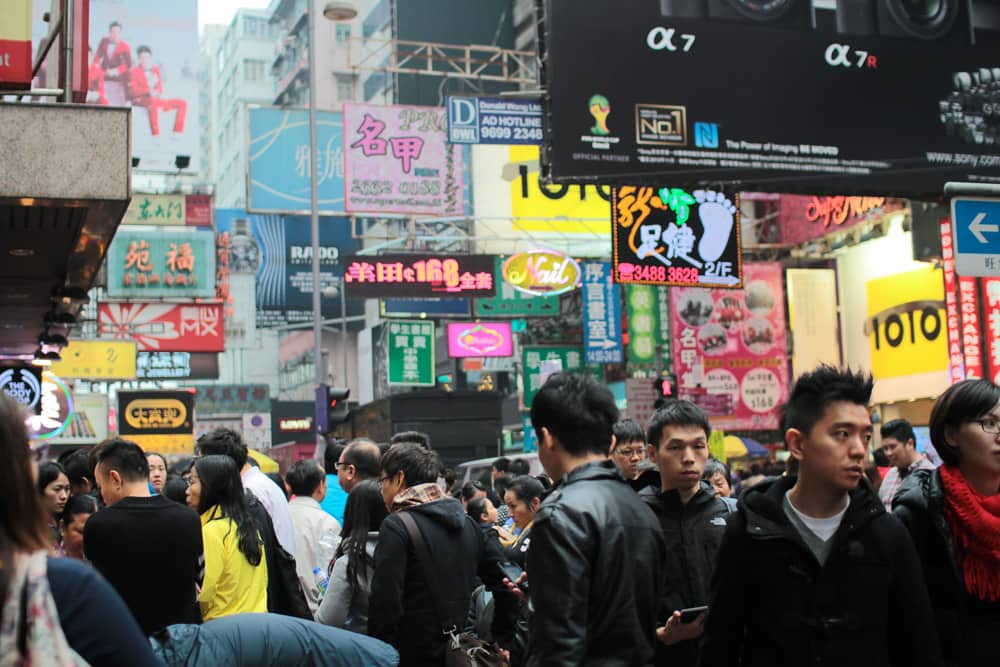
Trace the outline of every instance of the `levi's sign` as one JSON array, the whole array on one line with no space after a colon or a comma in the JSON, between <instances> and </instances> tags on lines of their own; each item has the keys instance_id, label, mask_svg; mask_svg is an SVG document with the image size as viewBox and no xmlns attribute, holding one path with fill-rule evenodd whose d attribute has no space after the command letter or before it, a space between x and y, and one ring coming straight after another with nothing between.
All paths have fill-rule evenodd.
<instances>
[{"instance_id":1,"label":"levi's sign","mask_svg":"<svg viewBox=\"0 0 1000 667\"><path fill-rule=\"evenodd\" d=\"M572 258L559 252L547 250L533 250L514 255L504 262L502 272L504 280L515 289L530 295L557 295L565 293L577 287L581 278L581 270L579 264Z\"/></svg>"}]
</instances>

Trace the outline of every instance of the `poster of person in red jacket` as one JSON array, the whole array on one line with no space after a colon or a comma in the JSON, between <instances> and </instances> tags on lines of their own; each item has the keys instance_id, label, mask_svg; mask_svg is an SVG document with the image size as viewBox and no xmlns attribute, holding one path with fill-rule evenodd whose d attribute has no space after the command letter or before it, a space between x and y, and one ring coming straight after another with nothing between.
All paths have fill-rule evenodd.
<instances>
[{"instance_id":1,"label":"poster of person in red jacket","mask_svg":"<svg viewBox=\"0 0 1000 667\"><path fill-rule=\"evenodd\" d=\"M138 161L137 170L144 172L177 173L177 156L190 158L184 173L197 173L200 168L199 87L197 76L198 48L197 0L171 0L167 2L151 2L147 0L90 0L90 43L93 48L90 64L88 103L132 107L132 154Z\"/></svg>"}]
</instances>

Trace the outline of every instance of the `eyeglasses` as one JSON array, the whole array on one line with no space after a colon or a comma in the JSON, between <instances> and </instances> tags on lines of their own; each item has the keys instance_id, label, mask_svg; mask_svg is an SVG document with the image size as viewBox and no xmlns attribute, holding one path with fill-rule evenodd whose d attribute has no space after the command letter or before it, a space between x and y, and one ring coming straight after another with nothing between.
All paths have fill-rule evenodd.
<instances>
[{"instance_id":1,"label":"eyeglasses","mask_svg":"<svg viewBox=\"0 0 1000 667\"><path fill-rule=\"evenodd\" d=\"M380 488L383 486L385 481L388 481L392 479L392 476L385 476L387 477L382 477L378 480L378 484Z\"/></svg>"},{"instance_id":2,"label":"eyeglasses","mask_svg":"<svg viewBox=\"0 0 1000 667\"><path fill-rule=\"evenodd\" d=\"M644 449L640 447L639 448L629 449L616 449L614 453L624 458L644 458Z\"/></svg>"},{"instance_id":3,"label":"eyeglasses","mask_svg":"<svg viewBox=\"0 0 1000 667\"><path fill-rule=\"evenodd\" d=\"M339 461L334 464L334 469L338 471L345 468L345 471L347 467L353 465L351 463L343 461Z\"/></svg>"},{"instance_id":4,"label":"eyeglasses","mask_svg":"<svg viewBox=\"0 0 1000 667\"><path fill-rule=\"evenodd\" d=\"M979 424L984 432L988 434L996 435L1000 434L1000 421L995 418L985 418L981 419L975 419L969 421Z\"/></svg>"}]
</instances>

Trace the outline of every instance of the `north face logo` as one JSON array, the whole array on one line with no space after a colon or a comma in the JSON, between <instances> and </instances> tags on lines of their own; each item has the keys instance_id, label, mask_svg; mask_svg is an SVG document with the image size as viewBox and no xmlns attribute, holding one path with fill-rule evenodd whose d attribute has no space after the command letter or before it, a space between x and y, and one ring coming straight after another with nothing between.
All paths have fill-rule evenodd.
<instances>
[{"instance_id":1,"label":"north face logo","mask_svg":"<svg viewBox=\"0 0 1000 667\"><path fill-rule=\"evenodd\" d=\"M710 520L711 525L722 526L726 526L727 524L726 520L722 517L716 517Z\"/></svg>"}]
</instances>

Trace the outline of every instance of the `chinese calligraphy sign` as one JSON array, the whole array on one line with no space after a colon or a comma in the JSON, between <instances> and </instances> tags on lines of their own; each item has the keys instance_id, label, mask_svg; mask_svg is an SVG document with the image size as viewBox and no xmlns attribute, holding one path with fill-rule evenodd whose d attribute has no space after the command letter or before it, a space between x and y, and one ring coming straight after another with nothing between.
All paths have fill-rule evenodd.
<instances>
[{"instance_id":1,"label":"chinese calligraphy sign","mask_svg":"<svg viewBox=\"0 0 1000 667\"><path fill-rule=\"evenodd\" d=\"M394 321L389 325L388 340L388 380L390 386L435 386L434 372L435 359L434 350L434 323L424 321Z\"/></svg>"},{"instance_id":2,"label":"chinese calligraphy sign","mask_svg":"<svg viewBox=\"0 0 1000 667\"><path fill-rule=\"evenodd\" d=\"M616 283L734 288L741 286L740 217L738 196L711 190L695 190L691 192L675 187L638 187L628 186L614 189L612 199L614 278Z\"/></svg>"},{"instance_id":3,"label":"chinese calligraphy sign","mask_svg":"<svg viewBox=\"0 0 1000 667\"><path fill-rule=\"evenodd\" d=\"M435 296L442 297L491 297L495 295L494 257L490 255L409 255L354 256L344 258L346 293L348 297L406 297L419 298Z\"/></svg>"},{"instance_id":4,"label":"chinese calligraphy sign","mask_svg":"<svg viewBox=\"0 0 1000 667\"><path fill-rule=\"evenodd\" d=\"M216 295L216 247L214 235L208 232L181 230L146 232L120 230L111 244L108 254L108 292L110 296L182 297L211 297Z\"/></svg>"}]
</instances>

